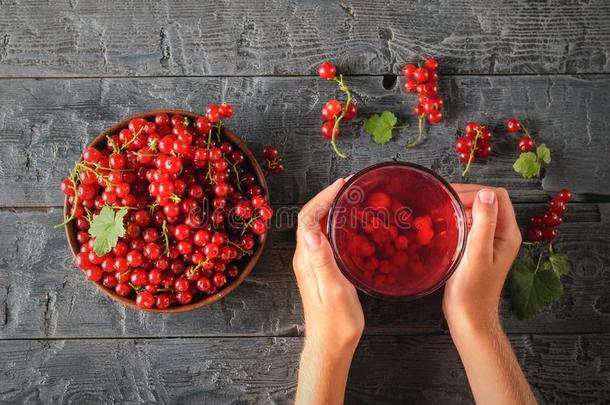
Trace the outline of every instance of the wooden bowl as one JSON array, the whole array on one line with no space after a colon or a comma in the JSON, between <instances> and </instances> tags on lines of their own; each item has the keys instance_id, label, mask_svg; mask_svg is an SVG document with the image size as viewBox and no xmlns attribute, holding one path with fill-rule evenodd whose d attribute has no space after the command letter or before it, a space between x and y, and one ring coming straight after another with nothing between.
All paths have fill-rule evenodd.
<instances>
[{"instance_id":1,"label":"wooden bowl","mask_svg":"<svg viewBox=\"0 0 610 405\"><path fill-rule=\"evenodd\" d=\"M112 290L105 287L99 282L93 283L106 295L116 301L136 309L159 313L179 313L188 312L214 303L229 294L243 282L255 266L261 256L267 237L268 232L258 237L258 244L253 254L237 278L217 293L201 300L184 305L173 306L166 309L144 309L137 307L134 299L118 295ZM121 130L128 127L129 121L136 118L142 118L149 119L160 113L165 113L171 116L175 114L182 115L190 118L194 121L202 115L180 110L159 110L146 112L131 116L117 123L99 134L88 146L97 146L105 142L107 135L117 134ZM264 173L253 154L240 138L223 126L222 131L224 136L236 147L241 150L252 168L257 179L262 188L265 199L269 200L268 189ZM69 246L74 257L80 252L80 246L76 238L77 232L73 221L65 225L65 231ZM67 196L64 201L64 217L69 215L69 207Z\"/></svg>"}]
</instances>

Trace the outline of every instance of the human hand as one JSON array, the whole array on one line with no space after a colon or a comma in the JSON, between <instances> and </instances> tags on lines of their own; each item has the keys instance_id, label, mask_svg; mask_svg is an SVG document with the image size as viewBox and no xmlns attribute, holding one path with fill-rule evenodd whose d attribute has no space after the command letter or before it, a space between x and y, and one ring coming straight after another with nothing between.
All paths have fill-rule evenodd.
<instances>
[{"instance_id":1,"label":"human hand","mask_svg":"<svg viewBox=\"0 0 610 405\"><path fill-rule=\"evenodd\" d=\"M334 198L346 180L339 179L316 196L303 207L298 216L297 243L293 262L293 266L302 299L305 319L306 348L311 346L320 354L332 353L352 356L364 329L364 316L355 287L343 276L337 265L330 245L326 237L321 231L320 221L326 216Z\"/></svg>"},{"instance_id":2,"label":"human hand","mask_svg":"<svg viewBox=\"0 0 610 405\"><path fill-rule=\"evenodd\" d=\"M479 185L452 184L473 222L469 233L465 253L459 266L456 271L446 284L443 299L443 310L452 334L457 327L471 327L482 330L498 323L498 307L502 288L508 272L519 250L521 242L521 235L515 218L515 214L507 191L502 188L490 188Z\"/></svg>"}]
</instances>

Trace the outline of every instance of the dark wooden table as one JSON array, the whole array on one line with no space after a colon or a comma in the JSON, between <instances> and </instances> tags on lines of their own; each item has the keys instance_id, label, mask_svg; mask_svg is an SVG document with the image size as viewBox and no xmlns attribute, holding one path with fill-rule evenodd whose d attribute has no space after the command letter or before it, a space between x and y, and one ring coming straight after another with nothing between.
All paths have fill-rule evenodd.
<instances>
[{"instance_id":1,"label":"dark wooden table","mask_svg":"<svg viewBox=\"0 0 610 405\"><path fill-rule=\"evenodd\" d=\"M548 195L568 186L575 195L556 247L571 257L575 269L564 278L565 293L559 302L531 321L517 321L504 298L501 318L536 395L545 403L610 403L610 3L606 1L377 1L268 0L210 1L81 0L59 1L0 0L0 403L66 403L75 404L290 403L294 397L299 354L303 341L302 309L291 267L295 231L287 222L274 229L263 258L248 280L227 298L209 308L182 315L163 316L131 310L104 297L73 267L63 232L51 226L61 221L60 181L85 144L104 128L130 114L152 109L173 108L201 111L208 103L226 99L235 105L236 117L229 125L257 151L266 143L278 143L285 158L286 174L270 179L273 205L297 208L335 178L393 157L426 165L453 181L459 180L459 165L452 147L457 129L470 119L480 120L500 130L493 141L495 152L487 164L475 166L468 180L508 188L523 226L529 214L542 211ZM347 395L348 403L471 403L472 395L440 309L441 297L438 293L415 302L396 304L361 296L368 323L352 367ZM315 66L324 59L335 60L351 85L363 116L389 108L414 125L411 96L406 96L395 76L405 62L418 61L429 54L439 59L446 120L433 128L424 144L411 151L403 147L410 129L385 148L372 143L359 121L345 127L341 145L350 158L339 160L319 134L321 103L335 94L334 86L315 77ZM542 180L524 180L512 171L515 143L499 128L509 116L522 117L553 151L553 161Z\"/></svg>"}]
</instances>

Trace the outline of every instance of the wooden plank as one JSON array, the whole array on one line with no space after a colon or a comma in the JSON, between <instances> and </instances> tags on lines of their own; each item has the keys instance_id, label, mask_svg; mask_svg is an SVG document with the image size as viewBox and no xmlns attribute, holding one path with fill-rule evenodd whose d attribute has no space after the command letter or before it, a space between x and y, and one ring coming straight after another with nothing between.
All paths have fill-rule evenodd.
<instances>
[{"instance_id":1,"label":"wooden plank","mask_svg":"<svg viewBox=\"0 0 610 405\"><path fill-rule=\"evenodd\" d=\"M276 225L261 261L247 281L229 296L213 306L182 315L158 315L136 311L115 303L101 294L71 263L63 232L52 228L52 224L60 221L61 212L57 209L0 211L0 290L0 339L57 337L214 336L297 336L303 333L303 320L299 294L291 269L291 261L294 250L294 233L287 217ZM509 333L577 333L610 332L610 204L572 204L555 248L569 255L574 264L574 271L564 277L565 292L561 300L531 321L519 321L510 313L508 298L503 299L501 310L504 325ZM413 302L388 302L360 295L367 322L366 333L381 335L402 334L445 333L447 329L441 310L441 292ZM520 222L525 225L528 216L545 209L541 204L535 206L518 206Z\"/></svg>"},{"instance_id":2,"label":"wooden plank","mask_svg":"<svg viewBox=\"0 0 610 405\"><path fill-rule=\"evenodd\" d=\"M35 400L39 403L101 403L114 404L157 403L162 404L231 403L283 404L293 403L302 338L209 338L205 339L104 340L0 341L0 400L6 403L23 403ZM420 336L416 337L366 337L361 341L351 368L346 397L346 404L387 404L406 403L461 404L473 402L468 382L456 351L449 336ZM610 401L610 335L521 335L511 337L511 342L528 379L541 403L600 404Z\"/></svg>"},{"instance_id":3,"label":"wooden plank","mask_svg":"<svg viewBox=\"0 0 610 405\"><path fill-rule=\"evenodd\" d=\"M607 164L610 148L607 135L610 127L606 106L610 104L610 78L605 76L573 77L461 77L442 79L441 86L446 103L446 121L432 128L425 143L412 150L402 147L416 130L410 127L397 135L398 140L384 146L374 144L362 127L362 121L346 124L339 145L351 156L346 160L337 158L319 134L321 104L336 95L333 84L312 78L204 78L41 80L0 80L0 207L62 205L62 198L58 185L87 142L113 122L137 112L162 108L178 108L201 111L204 105L221 98L235 103L236 117L229 125L248 142L252 149L259 152L266 143L278 143L285 160L286 174L270 179L274 203L303 203L338 176L345 176L374 163L395 157L427 165L452 181L480 182L507 187L516 201L544 201L547 194L567 186L576 194L610 195L610 168ZM515 139L503 132L503 123L511 114L526 119L539 138L553 149L553 158L543 182L524 179L512 171L511 164L516 158ZM475 165L469 178L461 181L459 164L453 146L456 132L471 119L483 121L498 130L494 140L495 151L488 163ZM385 91L380 77L358 77L349 79L363 116L386 109L399 113L401 121L415 123L411 111L415 97L403 93L398 86Z\"/></svg>"},{"instance_id":4,"label":"wooden plank","mask_svg":"<svg viewBox=\"0 0 610 405\"><path fill-rule=\"evenodd\" d=\"M182 2L65 0L43 5L29 5L7 0L0 3L0 75L9 77L143 75L256 75L311 74L318 63L327 58L337 60L345 71L364 74L398 72L404 61L418 60L423 55L433 55L440 59L443 71L465 73L563 73L608 72L610 47L610 7L606 1L570 2L555 0L542 3L510 0L499 3L471 1L386 2L382 0L322 1L245 0L222 3L190 0Z\"/></svg>"}]
</instances>

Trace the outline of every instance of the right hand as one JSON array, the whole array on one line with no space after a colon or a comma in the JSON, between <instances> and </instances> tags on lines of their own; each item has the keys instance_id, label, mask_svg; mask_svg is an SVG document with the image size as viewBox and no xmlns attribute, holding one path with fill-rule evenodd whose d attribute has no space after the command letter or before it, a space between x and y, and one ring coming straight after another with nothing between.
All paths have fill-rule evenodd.
<instances>
[{"instance_id":1,"label":"right hand","mask_svg":"<svg viewBox=\"0 0 610 405\"><path fill-rule=\"evenodd\" d=\"M514 211L507 191L502 188L490 188L480 185L452 184L472 219L472 226L468 236L466 250L459 267L446 284L443 299L443 310L452 334L456 328L473 327L477 329L489 327L498 323L498 309L501 292L508 272L519 250L521 243L521 234L517 224Z\"/></svg>"}]
</instances>

